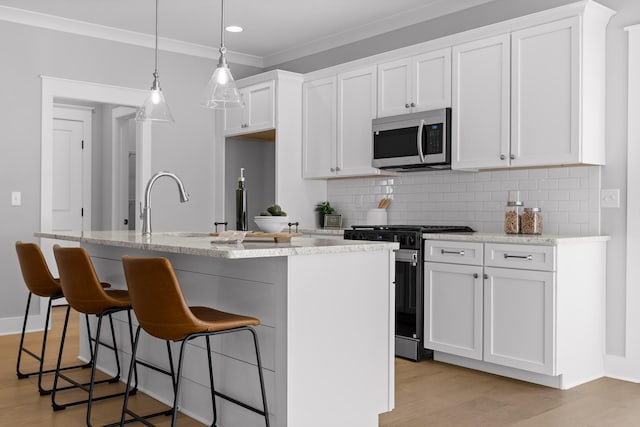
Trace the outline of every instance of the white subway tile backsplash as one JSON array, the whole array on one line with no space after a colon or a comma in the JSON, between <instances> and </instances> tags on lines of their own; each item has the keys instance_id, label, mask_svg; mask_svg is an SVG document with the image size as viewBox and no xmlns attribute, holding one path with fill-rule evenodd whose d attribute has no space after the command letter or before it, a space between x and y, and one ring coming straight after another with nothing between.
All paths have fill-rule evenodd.
<instances>
[{"instance_id":1,"label":"white subway tile backsplash","mask_svg":"<svg viewBox=\"0 0 640 427\"><path fill-rule=\"evenodd\" d=\"M388 209L389 222L400 224L454 224L469 225L478 231L491 232L502 232L505 206L509 190L519 190L521 199L528 207L542 207L544 232L550 234L598 234L600 229L600 204L599 199L601 171L599 166L564 167L474 172L447 171L402 173L398 176L332 180L328 182L328 198L343 216L343 224L347 226L364 222L367 210L376 206L382 197L393 196L393 202Z\"/></svg>"}]
</instances>

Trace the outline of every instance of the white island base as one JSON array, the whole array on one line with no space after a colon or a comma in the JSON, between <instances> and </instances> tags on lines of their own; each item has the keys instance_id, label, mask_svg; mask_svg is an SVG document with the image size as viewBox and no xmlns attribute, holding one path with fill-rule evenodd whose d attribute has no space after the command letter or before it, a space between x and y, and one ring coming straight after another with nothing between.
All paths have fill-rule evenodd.
<instances>
[{"instance_id":1,"label":"white island base","mask_svg":"<svg viewBox=\"0 0 640 427\"><path fill-rule=\"evenodd\" d=\"M258 256L260 244L253 244L253 252L216 251L209 239L199 246L212 248L207 255L193 255L204 251L177 245L158 245L90 238L36 233L37 236L79 241L88 250L101 280L109 282L116 288L125 288L121 255L167 257L173 265L188 303L256 317L263 323L258 327L271 426L322 426L369 427L378 426L378 414L392 410L394 402L393 289L394 263L393 244L358 248L351 242L299 239L303 243L269 244L262 257ZM216 390L260 408L261 402L255 357L250 333L236 333L212 338ZM209 425L212 417L204 340L195 340L188 346L182 385L180 411ZM219 426L264 426L264 419L259 415L218 398ZM140 366L140 390L168 404L172 402L173 394L168 377ZM144 334L138 357L166 368L168 364L165 342ZM119 313L116 328L124 362L130 361L130 347L125 315ZM108 351L102 351L99 365L107 372L112 372L114 364ZM273 247L278 251L287 247L304 254L273 256ZM89 355L85 341L81 340L81 358ZM173 353L177 357L178 345L173 343Z\"/></svg>"}]
</instances>

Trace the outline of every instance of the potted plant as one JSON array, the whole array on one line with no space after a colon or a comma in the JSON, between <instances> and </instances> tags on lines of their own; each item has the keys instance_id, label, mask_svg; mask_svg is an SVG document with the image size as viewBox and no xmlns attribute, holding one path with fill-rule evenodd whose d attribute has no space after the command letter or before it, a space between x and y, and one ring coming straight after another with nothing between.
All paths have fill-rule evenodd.
<instances>
[{"instance_id":1,"label":"potted plant","mask_svg":"<svg viewBox=\"0 0 640 427\"><path fill-rule=\"evenodd\" d=\"M336 210L331 206L329 201L324 201L316 204L315 211L319 213L319 222L320 228L324 228L325 219L325 215L330 214L331 214Z\"/></svg>"}]
</instances>

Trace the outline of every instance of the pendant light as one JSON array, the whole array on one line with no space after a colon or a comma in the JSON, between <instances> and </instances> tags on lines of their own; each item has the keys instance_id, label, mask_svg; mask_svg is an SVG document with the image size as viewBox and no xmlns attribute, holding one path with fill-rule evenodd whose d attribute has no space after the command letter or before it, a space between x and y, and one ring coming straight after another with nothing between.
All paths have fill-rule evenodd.
<instances>
[{"instance_id":1,"label":"pendant light","mask_svg":"<svg viewBox=\"0 0 640 427\"><path fill-rule=\"evenodd\" d=\"M155 0L156 5L155 32L155 69L153 75L154 79L151 87L149 96L145 99L144 103L137 113L136 120L142 121L147 120L162 122L173 122L174 120L165 99L159 83L158 64L158 4L159 0Z\"/></svg>"},{"instance_id":2,"label":"pendant light","mask_svg":"<svg viewBox=\"0 0 640 427\"><path fill-rule=\"evenodd\" d=\"M202 105L207 108L219 109L240 108L244 106L239 92L229 69L226 57L226 48L224 44L224 0L221 0L222 4L221 9L221 44L219 49L220 55L218 65L207 85L205 89L204 97L202 101Z\"/></svg>"}]
</instances>

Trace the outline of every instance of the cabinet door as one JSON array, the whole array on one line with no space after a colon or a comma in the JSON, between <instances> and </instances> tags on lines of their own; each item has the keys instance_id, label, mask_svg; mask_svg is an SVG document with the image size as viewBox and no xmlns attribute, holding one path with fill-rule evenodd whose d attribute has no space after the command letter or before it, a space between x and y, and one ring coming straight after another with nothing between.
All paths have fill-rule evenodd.
<instances>
[{"instance_id":1,"label":"cabinet door","mask_svg":"<svg viewBox=\"0 0 640 427\"><path fill-rule=\"evenodd\" d=\"M411 92L412 88L411 79L411 57L400 60L378 65L378 80L377 109L378 117L392 116L411 112Z\"/></svg>"},{"instance_id":2,"label":"cabinet door","mask_svg":"<svg viewBox=\"0 0 640 427\"><path fill-rule=\"evenodd\" d=\"M303 83L303 133L302 137L303 147L303 177L308 178L322 178L335 176L336 154L336 91L336 76Z\"/></svg>"},{"instance_id":3,"label":"cabinet door","mask_svg":"<svg viewBox=\"0 0 640 427\"><path fill-rule=\"evenodd\" d=\"M481 266L457 265L426 262L425 266L424 315L424 344L426 348L479 360L482 360L482 350L483 332L482 327L483 283Z\"/></svg>"},{"instance_id":4,"label":"cabinet door","mask_svg":"<svg viewBox=\"0 0 640 427\"><path fill-rule=\"evenodd\" d=\"M450 107L451 105L451 49L447 48L415 56L412 61L413 75L412 81L413 85L412 92L413 96L412 100L415 105L411 111L415 112Z\"/></svg>"},{"instance_id":5,"label":"cabinet door","mask_svg":"<svg viewBox=\"0 0 640 427\"><path fill-rule=\"evenodd\" d=\"M487 167L504 167L509 165L510 91L510 34L493 37L456 46L452 50L452 169L473 169Z\"/></svg>"},{"instance_id":6,"label":"cabinet door","mask_svg":"<svg viewBox=\"0 0 640 427\"><path fill-rule=\"evenodd\" d=\"M245 110L245 129L253 132L275 128L275 110L274 106L275 102L275 81L270 81L264 83L258 84L248 87L243 91L246 103Z\"/></svg>"},{"instance_id":7,"label":"cabinet door","mask_svg":"<svg viewBox=\"0 0 640 427\"><path fill-rule=\"evenodd\" d=\"M530 28L512 33L512 123L511 152L514 157L511 166L528 166L578 163L580 159L579 154L579 97L580 91L578 18L572 18Z\"/></svg>"},{"instance_id":8,"label":"cabinet door","mask_svg":"<svg viewBox=\"0 0 640 427\"><path fill-rule=\"evenodd\" d=\"M245 133L244 122L245 124L245 111L247 107L247 100L246 93L243 89L239 89L239 91L244 103L244 107L240 108L232 108L224 110L225 118L225 136L234 135Z\"/></svg>"},{"instance_id":9,"label":"cabinet door","mask_svg":"<svg viewBox=\"0 0 640 427\"><path fill-rule=\"evenodd\" d=\"M377 70L374 65L360 70L344 73L338 75L337 137L337 161L336 170L338 175L345 176L352 176L372 174L377 174L378 169L372 167L372 120L376 115L376 90Z\"/></svg>"},{"instance_id":10,"label":"cabinet door","mask_svg":"<svg viewBox=\"0 0 640 427\"><path fill-rule=\"evenodd\" d=\"M484 288L484 361L549 375L557 375L555 369L555 277L553 272L546 272L485 267L486 276Z\"/></svg>"}]
</instances>

